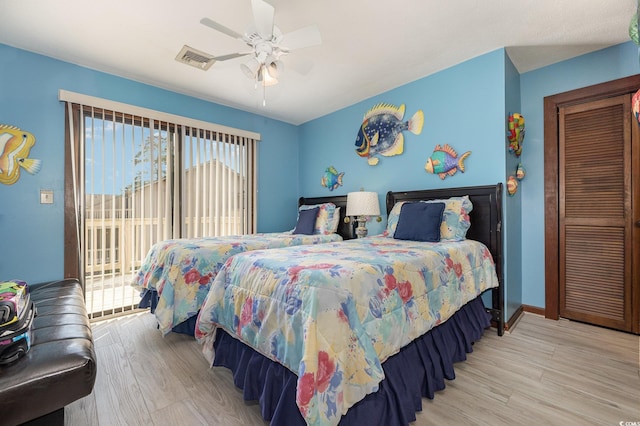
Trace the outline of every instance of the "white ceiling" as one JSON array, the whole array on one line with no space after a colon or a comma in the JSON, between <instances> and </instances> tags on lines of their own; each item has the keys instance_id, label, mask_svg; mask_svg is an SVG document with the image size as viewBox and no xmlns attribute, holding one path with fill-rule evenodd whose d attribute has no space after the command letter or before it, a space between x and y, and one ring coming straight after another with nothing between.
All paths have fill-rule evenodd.
<instances>
[{"instance_id":1,"label":"white ceiling","mask_svg":"<svg viewBox=\"0 0 640 426\"><path fill-rule=\"evenodd\" d=\"M0 43L35 52L58 59L294 124L305 122L499 48L506 47L512 61L521 73L629 40L628 25L636 9L635 0L393 0L267 0L275 9L275 24L285 33L316 23L322 35L323 45L293 51L284 57L285 69L278 85L266 89L266 107L262 106L262 91L238 69L244 58L215 63L207 72L177 62L175 58L184 44L217 56L247 49L243 43L199 24L201 18L208 17L242 34L252 20L250 0L0 0ZM292 70L310 63L314 65L305 75Z\"/></svg>"}]
</instances>

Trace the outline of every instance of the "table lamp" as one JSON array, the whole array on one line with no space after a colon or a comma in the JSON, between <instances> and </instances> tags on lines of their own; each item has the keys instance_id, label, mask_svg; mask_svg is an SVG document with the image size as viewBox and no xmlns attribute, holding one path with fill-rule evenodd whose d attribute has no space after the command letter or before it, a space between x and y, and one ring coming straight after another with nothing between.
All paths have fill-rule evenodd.
<instances>
[{"instance_id":1,"label":"table lamp","mask_svg":"<svg viewBox=\"0 0 640 426\"><path fill-rule=\"evenodd\" d=\"M367 216L380 216L380 211L378 197L378 192L373 192L359 191L357 192L351 192L347 194L347 203L346 216L355 216L357 224L356 233L357 237L360 238L367 236L368 231L366 227Z\"/></svg>"}]
</instances>

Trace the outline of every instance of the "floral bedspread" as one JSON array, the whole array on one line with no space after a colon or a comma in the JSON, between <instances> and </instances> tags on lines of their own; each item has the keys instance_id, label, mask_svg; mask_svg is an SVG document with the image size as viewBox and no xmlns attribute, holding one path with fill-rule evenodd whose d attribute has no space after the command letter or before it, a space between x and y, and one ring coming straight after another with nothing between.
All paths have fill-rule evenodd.
<instances>
[{"instance_id":1,"label":"floral bedspread","mask_svg":"<svg viewBox=\"0 0 640 426\"><path fill-rule=\"evenodd\" d=\"M380 364L411 341L448 319L462 306L487 289L498 286L493 259L485 246L475 241L429 243L397 240L383 237L369 237L340 243L247 252L230 258L215 278L198 318L195 334L209 360L214 361L213 343L216 328L220 327L267 357L284 365L298 376L296 402L309 425L336 424L349 407L376 390L384 375Z\"/></svg>"},{"instance_id":2,"label":"floral bedspread","mask_svg":"<svg viewBox=\"0 0 640 426\"><path fill-rule=\"evenodd\" d=\"M295 245L314 244L341 241L342 237L337 234L323 235L304 235L286 232L282 233L268 233L234 236L213 237L194 239L175 239L162 241L154 245L147 255L141 267L132 281L131 285L141 291L148 289L156 290L158 294L158 303L154 312L163 335L169 333L173 327L197 314L208 292L211 282L225 262L230 256L251 250L286 247Z\"/></svg>"}]
</instances>

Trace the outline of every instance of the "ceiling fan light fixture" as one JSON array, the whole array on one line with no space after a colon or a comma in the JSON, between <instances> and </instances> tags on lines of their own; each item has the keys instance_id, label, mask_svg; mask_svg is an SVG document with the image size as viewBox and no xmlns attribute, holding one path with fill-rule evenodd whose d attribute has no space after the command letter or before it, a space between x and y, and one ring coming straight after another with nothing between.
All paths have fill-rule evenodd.
<instances>
[{"instance_id":1,"label":"ceiling fan light fixture","mask_svg":"<svg viewBox=\"0 0 640 426\"><path fill-rule=\"evenodd\" d=\"M253 58L247 62L240 65L241 69L246 76L251 79L255 79L262 64L255 58Z\"/></svg>"},{"instance_id":2,"label":"ceiling fan light fixture","mask_svg":"<svg viewBox=\"0 0 640 426\"><path fill-rule=\"evenodd\" d=\"M262 86L266 87L271 86L278 84L277 78L271 74L270 75L269 66L264 65L259 68L257 78L258 82L260 82Z\"/></svg>"},{"instance_id":3,"label":"ceiling fan light fixture","mask_svg":"<svg viewBox=\"0 0 640 426\"><path fill-rule=\"evenodd\" d=\"M284 64L279 60L271 60L265 64L268 73L271 77L275 78L279 77L280 73L282 72L284 68Z\"/></svg>"},{"instance_id":4,"label":"ceiling fan light fixture","mask_svg":"<svg viewBox=\"0 0 640 426\"><path fill-rule=\"evenodd\" d=\"M250 49L249 51L241 51L220 56L214 57L214 61L224 61L251 55L251 59L240 65L242 72L253 81L256 89L261 85L263 89L263 106L266 105L265 96L267 86L272 86L276 84L284 69L283 64L279 59L282 55L287 55L293 50L317 45L321 43L321 37L316 25L310 25L285 34L274 24L275 8L265 0L251 0L251 7L253 14L253 21L242 35L222 24L207 18L202 18L200 22L204 25L230 37L245 42ZM280 44L286 41L286 47Z\"/></svg>"}]
</instances>

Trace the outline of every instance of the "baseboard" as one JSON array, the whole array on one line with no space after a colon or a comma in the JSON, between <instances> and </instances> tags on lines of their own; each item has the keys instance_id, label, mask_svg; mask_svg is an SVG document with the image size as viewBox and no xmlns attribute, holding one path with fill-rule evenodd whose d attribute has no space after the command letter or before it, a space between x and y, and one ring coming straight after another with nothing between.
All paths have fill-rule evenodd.
<instances>
[{"instance_id":1,"label":"baseboard","mask_svg":"<svg viewBox=\"0 0 640 426\"><path fill-rule=\"evenodd\" d=\"M505 331L509 331L513 329L522 317L525 312L545 316L545 309L538 307L524 304L519 306L513 314L505 323Z\"/></svg>"},{"instance_id":2,"label":"baseboard","mask_svg":"<svg viewBox=\"0 0 640 426\"><path fill-rule=\"evenodd\" d=\"M513 329L522 317L525 312L545 316L545 309L538 307L524 304L519 306L513 314L505 323L504 327L505 331L509 331ZM492 320L490 325L494 328L497 328L497 323Z\"/></svg>"},{"instance_id":3,"label":"baseboard","mask_svg":"<svg viewBox=\"0 0 640 426\"><path fill-rule=\"evenodd\" d=\"M521 304L516 310L513 314L505 323L505 331L509 331L513 329L524 313L523 311L523 307Z\"/></svg>"},{"instance_id":4,"label":"baseboard","mask_svg":"<svg viewBox=\"0 0 640 426\"><path fill-rule=\"evenodd\" d=\"M522 309L526 312L533 313L539 315L545 316L545 308L538 307L529 305L522 305Z\"/></svg>"}]
</instances>

